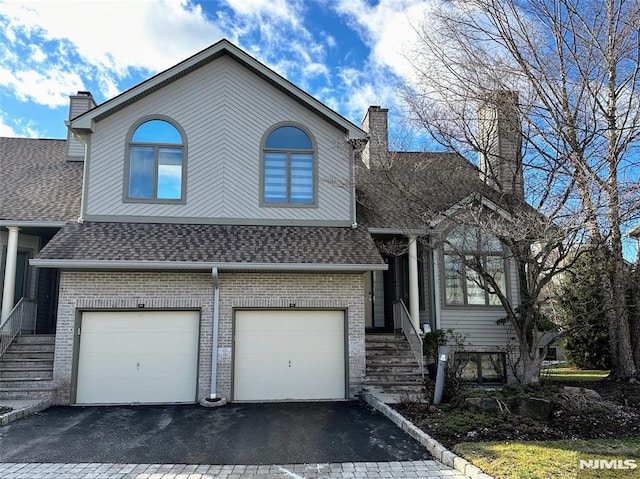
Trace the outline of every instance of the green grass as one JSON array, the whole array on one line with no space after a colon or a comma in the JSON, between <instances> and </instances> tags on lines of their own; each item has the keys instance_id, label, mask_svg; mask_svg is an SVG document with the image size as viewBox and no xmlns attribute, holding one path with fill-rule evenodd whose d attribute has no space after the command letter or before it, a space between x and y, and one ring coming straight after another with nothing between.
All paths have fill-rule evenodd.
<instances>
[{"instance_id":1,"label":"green grass","mask_svg":"<svg viewBox=\"0 0 640 479\"><path fill-rule=\"evenodd\" d=\"M575 368L565 367L555 367L555 368L542 369L541 376L552 380L565 381L597 381L605 378L609 374L609 370L583 370Z\"/></svg>"},{"instance_id":2,"label":"green grass","mask_svg":"<svg viewBox=\"0 0 640 479\"><path fill-rule=\"evenodd\" d=\"M545 478L564 479L611 478L629 479L640 477L640 437L601 440L514 442L459 443L452 450L479 467L486 473L498 479L541 479ZM634 460L639 468L632 470L580 469L579 459Z\"/></svg>"}]
</instances>

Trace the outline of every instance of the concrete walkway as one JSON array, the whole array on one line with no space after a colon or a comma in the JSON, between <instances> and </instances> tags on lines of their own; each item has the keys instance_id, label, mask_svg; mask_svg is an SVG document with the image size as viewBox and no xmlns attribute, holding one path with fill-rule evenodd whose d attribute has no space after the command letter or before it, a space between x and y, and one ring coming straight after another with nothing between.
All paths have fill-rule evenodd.
<instances>
[{"instance_id":1,"label":"concrete walkway","mask_svg":"<svg viewBox=\"0 0 640 479\"><path fill-rule=\"evenodd\" d=\"M431 479L437 478L458 479L468 479L468 477L437 462L430 461L369 463L304 464L288 465L224 465L132 464L0 464L0 478L5 479L241 479L326 479L412 478Z\"/></svg>"}]
</instances>

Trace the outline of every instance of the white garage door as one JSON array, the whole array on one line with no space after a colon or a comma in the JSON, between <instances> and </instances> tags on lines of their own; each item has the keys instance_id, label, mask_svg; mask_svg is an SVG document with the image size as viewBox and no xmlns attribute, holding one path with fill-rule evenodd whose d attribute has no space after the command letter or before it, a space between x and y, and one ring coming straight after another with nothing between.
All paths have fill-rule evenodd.
<instances>
[{"instance_id":1,"label":"white garage door","mask_svg":"<svg viewBox=\"0 0 640 479\"><path fill-rule=\"evenodd\" d=\"M252 310L235 312L234 381L233 399L239 401L288 400L344 399L346 395L345 376L345 320L343 311Z\"/></svg>"},{"instance_id":2,"label":"white garage door","mask_svg":"<svg viewBox=\"0 0 640 479\"><path fill-rule=\"evenodd\" d=\"M116 312L84 312L82 316L77 383L76 403L85 404L177 403L182 402L196 402L196 392L199 325L199 311L120 311Z\"/></svg>"}]
</instances>

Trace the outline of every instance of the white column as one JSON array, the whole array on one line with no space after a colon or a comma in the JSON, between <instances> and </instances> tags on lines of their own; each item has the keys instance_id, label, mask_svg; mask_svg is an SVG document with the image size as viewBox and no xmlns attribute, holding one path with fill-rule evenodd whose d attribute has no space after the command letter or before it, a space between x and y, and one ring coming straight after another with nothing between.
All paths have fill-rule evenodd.
<instances>
[{"instance_id":1,"label":"white column","mask_svg":"<svg viewBox=\"0 0 640 479\"><path fill-rule=\"evenodd\" d=\"M6 258L2 304L2 312L0 324L2 324L8 317L14 306L14 298L17 261L17 255L19 228L17 227L8 227L8 240Z\"/></svg>"},{"instance_id":2,"label":"white column","mask_svg":"<svg viewBox=\"0 0 640 479\"><path fill-rule=\"evenodd\" d=\"M418 266L417 243L416 236L414 235L409 236L409 312L416 331L420 332L419 300L419 283Z\"/></svg>"}]
</instances>

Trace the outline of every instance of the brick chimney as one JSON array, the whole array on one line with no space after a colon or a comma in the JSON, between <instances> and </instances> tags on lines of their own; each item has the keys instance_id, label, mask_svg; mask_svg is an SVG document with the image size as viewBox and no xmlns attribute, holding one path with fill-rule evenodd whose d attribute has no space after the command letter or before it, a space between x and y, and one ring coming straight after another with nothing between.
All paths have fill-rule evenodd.
<instances>
[{"instance_id":1,"label":"brick chimney","mask_svg":"<svg viewBox=\"0 0 640 479\"><path fill-rule=\"evenodd\" d=\"M68 120L70 120L78 116L95 107L96 104L91 93L87 91L78 91L76 95L70 95L69 113ZM67 137L67 161L84 161L85 157L85 144L81 141L68 128Z\"/></svg>"},{"instance_id":2,"label":"brick chimney","mask_svg":"<svg viewBox=\"0 0 640 479\"><path fill-rule=\"evenodd\" d=\"M369 134L369 140L362 152L362 160L368 168L377 168L386 164L389 155L388 138L388 109L384 109L379 106L370 106L362 122L362 127L365 132Z\"/></svg>"},{"instance_id":3,"label":"brick chimney","mask_svg":"<svg viewBox=\"0 0 640 479\"><path fill-rule=\"evenodd\" d=\"M519 199L524 199L524 182L522 168L522 128L518 105L518 93L510 91L495 91L488 95L478 110L478 128L480 152L479 159L480 176L483 181L501 193L513 195Z\"/></svg>"}]
</instances>

